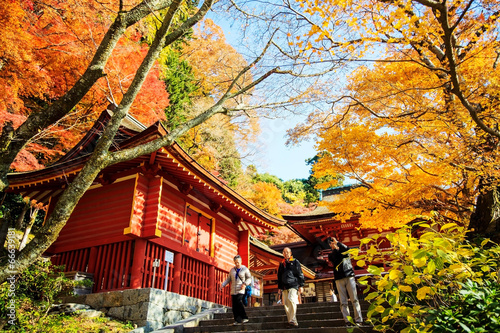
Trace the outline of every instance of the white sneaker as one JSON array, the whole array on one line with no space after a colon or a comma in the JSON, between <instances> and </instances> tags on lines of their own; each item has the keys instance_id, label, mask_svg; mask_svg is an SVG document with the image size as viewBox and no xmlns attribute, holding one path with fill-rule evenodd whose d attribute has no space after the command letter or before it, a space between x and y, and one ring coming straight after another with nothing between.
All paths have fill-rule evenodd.
<instances>
[{"instance_id":1,"label":"white sneaker","mask_svg":"<svg viewBox=\"0 0 500 333\"><path fill-rule=\"evenodd\" d=\"M250 320L248 319L243 319L242 322L244 323L246 323Z\"/></svg>"},{"instance_id":2,"label":"white sneaker","mask_svg":"<svg viewBox=\"0 0 500 333\"><path fill-rule=\"evenodd\" d=\"M236 320L233 324L233 326L236 326L240 324L240 322L239 324Z\"/></svg>"}]
</instances>

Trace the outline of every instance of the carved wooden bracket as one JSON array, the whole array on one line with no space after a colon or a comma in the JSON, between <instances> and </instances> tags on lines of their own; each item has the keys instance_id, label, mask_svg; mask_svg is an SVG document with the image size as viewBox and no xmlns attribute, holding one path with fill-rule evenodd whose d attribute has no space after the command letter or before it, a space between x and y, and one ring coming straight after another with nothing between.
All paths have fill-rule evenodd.
<instances>
[{"instance_id":1,"label":"carved wooden bracket","mask_svg":"<svg viewBox=\"0 0 500 333\"><path fill-rule=\"evenodd\" d=\"M209 206L212 211L216 213L217 213L221 210L222 206L220 203L211 202Z\"/></svg>"},{"instance_id":2,"label":"carved wooden bracket","mask_svg":"<svg viewBox=\"0 0 500 333\"><path fill-rule=\"evenodd\" d=\"M191 184L182 183L179 187L179 189L183 194L187 195L192 191L193 187Z\"/></svg>"},{"instance_id":3,"label":"carved wooden bracket","mask_svg":"<svg viewBox=\"0 0 500 333\"><path fill-rule=\"evenodd\" d=\"M108 185L114 183L115 180L116 182L116 178L111 176L110 174L101 174L97 177L96 181L100 184L104 186L104 185Z\"/></svg>"},{"instance_id":4,"label":"carved wooden bracket","mask_svg":"<svg viewBox=\"0 0 500 333\"><path fill-rule=\"evenodd\" d=\"M243 222L243 219L240 217L233 217L232 219L232 223L238 226L239 224Z\"/></svg>"},{"instance_id":5,"label":"carved wooden bracket","mask_svg":"<svg viewBox=\"0 0 500 333\"><path fill-rule=\"evenodd\" d=\"M151 177L155 177L157 174L160 169L161 171L161 166L157 163L153 164L145 164L140 167L141 170L144 175L145 176L149 178Z\"/></svg>"}]
</instances>

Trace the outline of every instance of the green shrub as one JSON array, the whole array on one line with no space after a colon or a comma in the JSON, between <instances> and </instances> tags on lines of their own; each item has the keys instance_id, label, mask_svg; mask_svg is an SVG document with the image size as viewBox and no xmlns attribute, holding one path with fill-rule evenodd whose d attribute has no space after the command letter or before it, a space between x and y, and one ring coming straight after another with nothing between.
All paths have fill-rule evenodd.
<instances>
[{"instance_id":1,"label":"green shrub","mask_svg":"<svg viewBox=\"0 0 500 333\"><path fill-rule=\"evenodd\" d=\"M376 235L371 238L363 239L361 244L367 244L368 250L362 253L357 249L350 250L360 267L365 267L373 275L357 279L362 284L368 285L370 278L374 280L365 291L366 295L365 299L371 303L367 315L367 320L373 324L376 330L384 332L433 332L433 324L429 316L434 315L433 310L449 308L469 280L481 286L499 283L500 247L487 240L476 246L466 241L466 230L453 223L443 224L434 223L418 225L425 230L420 237L414 237L411 228L407 226L386 236L392 247L391 251L382 251L378 242L380 236ZM380 267L384 262L387 269Z\"/></svg>"},{"instance_id":2,"label":"green shrub","mask_svg":"<svg viewBox=\"0 0 500 333\"><path fill-rule=\"evenodd\" d=\"M432 326L433 333L460 332L500 332L500 284L495 281L486 280L483 284L469 280L462 284L462 289L451 295L447 301L448 306L437 309L428 310L429 316L424 320Z\"/></svg>"},{"instance_id":3,"label":"green shrub","mask_svg":"<svg viewBox=\"0 0 500 333\"><path fill-rule=\"evenodd\" d=\"M0 285L0 316L4 325L3 330L35 332L34 328L40 320L45 318L52 305L58 301L60 297L72 294L75 283L75 281L65 278L63 273L59 271L60 267L54 266L47 259L39 259L21 274L15 276L15 280L10 280ZM13 306L15 306L15 318L8 316Z\"/></svg>"},{"instance_id":4,"label":"green shrub","mask_svg":"<svg viewBox=\"0 0 500 333\"><path fill-rule=\"evenodd\" d=\"M88 280L75 281L64 277L62 267L54 266L48 260L40 259L20 275L15 276L15 280L0 285L0 332L19 332L40 333L57 332L74 333L87 332L91 333L110 332L128 332L135 328L133 324L112 320L106 317L88 318L78 316L77 313L70 315L48 312L52 304L57 303L62 296L73 294L74 287L92 287L92 281ZM11 301L15 304L15 319L12 326L9 322L9 316ZM11 286L16 287L11 290Z\"/></svg>"}]
</instances>

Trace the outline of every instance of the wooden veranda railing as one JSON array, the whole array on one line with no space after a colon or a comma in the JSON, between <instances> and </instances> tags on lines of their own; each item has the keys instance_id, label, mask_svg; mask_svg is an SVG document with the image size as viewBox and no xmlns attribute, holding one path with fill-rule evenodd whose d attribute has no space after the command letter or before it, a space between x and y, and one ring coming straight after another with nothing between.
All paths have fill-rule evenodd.
<instances>
[{"instance_id":1,"label":"wooden veranda railing","mask_svg":"<svg viewBox=\"0 0 500 333\"><path fill-rule=\"evenodd\" d=\"M174 270L174 264L169 262L168 267L168 276L166 289L165 286L167 263L165 260L165 251L168 250L164 247L150 242L148 242L146 248L146 252L144 264L144 272L142 282L142 288L149 288L151 287L168 291L172 291L173 278ZM155 269L153 265L156 258L159 262L160 266Z\"/></svg>"},{"instance_id":2,"label":"wooden veranda railing","mask_svg":"<svg viewBox=\"0 0 500 333\"><path fill-rule=\"evenodd\" d=\"M72 251L64 252L52 257L52 263L59 266L64 264L64 271L79 271L86 272L87 270L88 261L90 252L90 248L81 249Z\"/></svg>"},{"instance_id":3,"label":"wooden veranda railing","mask_svg":"<svg viewBox=\"0 0 500 333\"><path fill-rule=\"evenodd\" d=\"M130 287L130 278L134 246L134 241L127 241L99 246L97 250L97 261L95 266L94 281L94 292L112 290L126 289L126 288Z\"/></svg>"},{"instance_id":4,"label":"wooden veranda railing","mask_svg":"<svg viewBox=\"0 0 500 333\"><path fill-rule=\"evenodd\" d=\"M181 294L192 297L205 300L209 300L209 265L200 261L194 259L183 255L182 262L181 285L180 292Z\"/></svg>"},{"instance_id":5,"label":"wooden veranda railing","mask_svg":"<svg viewBox=\"0 0 500 333\"><path fill-rule=\"evenodd\" d=\"M226 279L228 275L228 272L215 268L215 273L216 286L215 291L216 289L215 298L215 303L224 305L229 306L231 305L231 302L230 287L226 287L221 291L219 287Z\"/></svg>"},{"instance_id":6,"label":"wooden veranda railing","mask_svg":"<svg viewBox=\"0 0 500 333\"><path fill-rule=\"evenodd\" d=\"M92 273L94 274L94 281L93 292L100 292L104 291L126 289L130 287L130 282L134 244L134 240L126 241L71 251L64 252L52 257L53 264L58 265L65 265L64 271L78 271Z\"/></svg>"},{"instance_id":7,"label":"wooden veranda railing","mask_svg":"<svg viewBox=\"0 0 500 333\"><path fill-rule=\"evenodd\" d=\"M225 287L222 291L218 288L227 277L227 272L195 259L182 254L181 267L176 267L173 262L168 264L168 278L166 278L167 264L165 260L165 252L167 248L151 242L147 242L144 258L141 288L155 288L169 291L173 291L175 271L180 270L179 293L187 296L210 301L230 307L231 302L230 289ZM94 277L93 293L100 292L127 289L131 288L132 271L135 246L135 240L121 242L64 252L57 254L51 258L54 265L65 265L64 272L77 271L93 273ZM159 262L159 266L155 268L153 264L156 258Z\"/></svg>"}]
</instances>

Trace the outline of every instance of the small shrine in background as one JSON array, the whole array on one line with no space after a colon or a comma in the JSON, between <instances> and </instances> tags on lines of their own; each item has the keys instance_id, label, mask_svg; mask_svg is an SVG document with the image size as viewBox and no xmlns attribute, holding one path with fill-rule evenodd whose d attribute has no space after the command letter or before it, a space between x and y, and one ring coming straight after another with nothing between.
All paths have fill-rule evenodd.
<instances>
[{"instance_id":1,"label":"small shrine in background","mask_svg":"<svg viewBox=\"0 0 500 333\"><path fill-rule=\"evenodd\" d=\"M293 255L309 270L315 274L314 278L306 279L304 295L306 302L324 302L330 300L330 290L334 288L333 268L328 263L328 255L331 251L328 241L329 237L334 237L351 248L360 248L362 253L364 249L360 246L360 239L376 234L380 235L381 247L389 246L389 242L383 237L392 230L380 232L376 229L364 229L360 228L358 217L354 214L347 222L340 222L326 206L319 205L315 210L306 213L294 215L286 215L282 217L287 221L286 225L304 240L298 242L271 246L278 254L286 247L291 248ZM333 201L336 197L358 185L350 185L326 190L322 192L322 201ZM353 266L357 278L369 274L365 267L358 267L353 260ZM276 290L269 286L268 300L272 303L276 296ZM371 263L377 265L385 265L382 263Z\"/></svg>"},{"instance_id":2,"label":"small shrine in background","mask_svg":"<svg viewBox=\"0 0 500 333\"><path fill-rule=\"evenodd\" d=\"M264 305L271 305L277 303L277 293L278 291L277 276L279 265L284 259L282 253L272 249L272 248L251 236L250 249L250 268L252 272L257 272L262 277L261 294L263 299ZM311 270L304 265L301 266L306 280L314 280L317 275Z\"/></svg>"}]
</instances>

